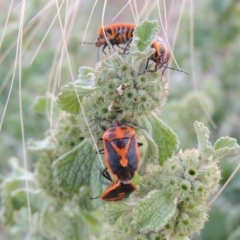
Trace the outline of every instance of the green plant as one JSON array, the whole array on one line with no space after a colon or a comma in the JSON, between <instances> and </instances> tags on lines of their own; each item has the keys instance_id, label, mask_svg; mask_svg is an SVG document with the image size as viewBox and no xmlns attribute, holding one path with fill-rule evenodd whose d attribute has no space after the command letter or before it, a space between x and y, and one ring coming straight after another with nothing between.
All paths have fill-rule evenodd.
<instances>
[{"instance_id":1,"label":"green plant","mask_svg":"<svg viewBox=\"0 0 240 240\"><path fill-rule=\"evenodd\" d=\"M147 58L155 51L149 46L159 31L156 21L145 21L136 28L128 55L120 55L114 52L100 60L95 69L80 67L77 81L64 86L56 101L57 107L53 110L58 113L54 129L48 132L46 138L41 142L29 141L29 151L41 153L36 165L36 176L21 169L15 161L12 162L12 175L2 180L1 189L1 207L4 224L14 226L23 236L29 227L22 227L17 217L19 215L31 220L32 226L25 239L136 239L186 239L203 227L208 215L208 199L217 189L221 176L219 166L219 160L227 155L238 153L240 149L235 139L228 137L219 138L213 146L209 141L209 130L200 122L194 123L199 146L195 149L187 149L176 153L179 143L177 135L160 119L152 112L156 109L164 107L168 94L167 80L159 72L149 72L139 75L144 70ZM103 167L99 156L95 152L102 146L97 140L103 132L99 125L99 119L116 119L120 121L137 124L143 128L136 127L137 134L143 145L141 152L141 165L139 171L139 177L134 180L138 185L138 190L125 201L108 203L104 203L98 199L89 201L92 196L98 196L103 192L103 187L99 182L99 167ZM41 97L35 103L33 108L45 113L48 103L48 97ZM23 186L27 180L29 188Z\"/></svg>"}]
</instances>

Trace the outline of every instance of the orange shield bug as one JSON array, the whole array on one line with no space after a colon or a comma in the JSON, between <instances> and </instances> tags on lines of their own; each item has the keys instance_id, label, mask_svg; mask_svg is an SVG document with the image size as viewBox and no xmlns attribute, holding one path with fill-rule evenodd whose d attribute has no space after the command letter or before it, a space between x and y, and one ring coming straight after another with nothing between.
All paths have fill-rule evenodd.
<instances>
[{"instance_id":1,"label":"orange shield bug","mask_svg":"<svg viewBox=\"0 0 240 240\"><path fill-rule=\"evenodd\" d=\"M172 56L170 51L166 43L163 39L159 38L157 38L156 41L155 41L151 44L151 48L153 48L156 50L155 53L151 55L149 59L155 62L156 63L155 68L155 70L159 69L165 65L165 64L168 65L172 60Z\"/></svg>"},{"instance_id":2,"label":"orange shield bug","mask_svg":"<svg viewBox=\"0 0 240 240\"><path fill-rule=\"evenodd\" d=\"M120 44L127 44L127 45L124 49L123 53L125 52L130 43L131 43L135 26L134 24L126 23L116 23L118 24L108 25L110 26L101 27L98 32L98 37L96 43L95 41L95 46L98 47L103 46L102 50L105 55L107 53L103 50L109 45L107 44L111 44L114 48L114 45L117 45L119 47ZM107 37L107 41L106 39Z\"/></svg>"},{"instance_id":3,"label":"orange shield bug","mask_svg":"<svg viewBox=\"0 0 240 240\"><path fill-rule=\"evenodd\" d=\"M136 190L136 186L135 185L131 183L125 184L119 181L120 180L114 180L116 181L112 181L110 184L102 194L100 197L102 200L109 201L119 201L125 199L123 198L128 198L131 193Z\"/></svg>"},{"instance_id":4,"label":"orange shield bug","mask_svg":"<svg viewBox=\"0 0 240 240\"><path fill-rule=\"evenodd\" d=\"M119 201L125 199L123 198L128 198L131 193L136 190L136 186L132 183L129 183L125 184L118 180L115 180L113 181L110 175L107 170L107 169L102 170L104 171L101 170L100 178L99 179L100 183L107 185L109 186L105 189L105 191L98 197L92 198L90 199L95 199L100 197L102 200L109 201ZM101 176L102 176L111 182L109 185L105 182L101 180Z\"/></svg>"},{"instance_id":5,"label":"orange shield bug","mask_svg":"<svg viewBox=\"0 0 240 240\"><path fill-rule=\"evenodd\" d=\"M106 130L103 135L101 139L103 142L105 162L108 170L112 173L115 178L125 184L129 183L134 176L138 168L140 161L140 153L137 140L136 138L136 134L135 130L131 127L127 125L123 124L116 120L115 119L112 123L111 127Z\"/></svg>"},{"instance_id":6,"label":"orange shield bug","mask_svg":"<svg viewBox=\"0 0 240 240\"><path fill-rule=\"evenodd\" d=\"M172 60L172 56L169 48L167 45L167 44L162 38L158 37L157 37L155 41L152 42L151 47L155 49L155 53L152 54L147 60L147 61L144 73L147 69L149 64L149 62L151 59L154 63L155 61L155 70L153 71L156 71L161 68L164 67L164 69L162 73L163 74L166 68L182 72L189 75L189 74L181 70L176 69L174 68L168 67L168 65ZM149 71L151 71L150 69ZM141 75L140 73L139 75Z\"/></svg>"},{"instance_id":7,"label":"orange shield bug","mask_svg":"<svg viewBox=\"0 0 240 240\"><path fill-rule=\"evenodd\" d=\"M165 69L163 70L163 74L169 62L171 62L172 58L170 51L163 39L162 40L159 36L155 41L152 42L151 47L155 49L155 53L152 54L147 60L146 66L144 71L143 73L147 70L149 63L150 59L151 60L156 63L155 66L155 70L153 71L156 71L161 68L165 65ZM149 71L151 71L150 69ZM140 73L139 75L141 75Z\"/></svg>"}]
</instances>

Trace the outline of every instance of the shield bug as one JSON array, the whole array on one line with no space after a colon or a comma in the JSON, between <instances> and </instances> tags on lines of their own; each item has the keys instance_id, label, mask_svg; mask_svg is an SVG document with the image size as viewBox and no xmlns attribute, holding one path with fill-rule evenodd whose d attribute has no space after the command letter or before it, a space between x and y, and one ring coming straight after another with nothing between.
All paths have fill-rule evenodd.
<instances>
[{"instance_id":1,"label":"shield bug","mask_svg":"<svg viewBox=\"0 0 240 240\"><path fill-rule=\"evenodd\" d=\"M120 181L124 184L130 183L131 180L134 176L138 168L140 161L140 156L139 145L136 138L136 134L135 130L131 127L127 125L123 124L116 120L115 119L112 123L111 127L106 130L103 135L101 139L103 142L104 157L107 168L111 173L114 177L116 179Z\"/></svg>"},{"instance_id":2,"label":"shield bug","mask_svg":"<svg viewBox=\"0 0 240 240\"><path fill-rule=\"evenodd\" d=\"M135 26L134 24L126 23L116 23L118 24L114 24L107 26L101 27L98 32L98 37L96 43L95 41L95 46L98 47L103 46L102 50L104 54L106 54L104 50L110 43L112 46L116 45L119 47L120 44L124 44L128 45L124 48L124 52L125 52L130 43L131 43Z\"/></svg>"},{"instance_id":3,"label":"shield bug","mask_svg":"<svg viewBox=\"0 0 240 240\"><path fill-rule=\"evenodd\" d=\"M100 197L102 200L109 201L119 201L125 199L123 198L128 198L131 193L136 190L136 186L132 183L125 184L119 181L120 180L114 180L116 181L112 181L110 184L102 194Z\"/></svg>"},{"instance_id":4,"label":"shield bug","mask_svg":"<svg viewBox=\"0 0 240 240\"><path fill-rule=\"evenodd\" d=\"M129 196L132 192L136 190L136 186L132 183L129 183L125 184L118 180L115 180L113 181L110 175L107 170L108 169L103 169L105 170L100 170L100 176L99 180L101 184L108 185L108 186L105 190L100 196L92 198L90 199L95 199L100 197L102 200L107 201L119 201L129 197ZM101 176L110 181L110 184L101 180Z\"/></svg>"},{"instance_id":5,"label":"shield bug","mask_svg":"<svg viewBox=\"0 0 240 240\"><path fill-rule=\"evenodd\" d=\"M153 48L156 50L155 53L152 54L149 59L155 62L156 63L155 67L155 71L156 70L162 67L166 64L166 66L171 62L172 58L172 56L170 50L167 45L165 41L164 43L164 40L160 38L157 38L156 41L152 42L151 47L152 48Z\"/></svg>"},{"instance_id":6,"label":"shield bug","mask_svg":"<svg viewBox=\"0 0 240 240\"><path fill-rule=\"evenodd\" d=\"M155 53L152 54L147 60L147 61L144 73L147 69L149 64L150 59L151 60L155 63L155 69L153 70L147 70L150 72L156 71L161 68L164 67L164 69L162 73L163 74L166 68L182 72L189 75L189 74L181 70L176 69L174 68L168 67L168 65L172 60L172 55L170 49L167 45L167 44L162 38L158 37L155 39L156 40L152 42L151 47L155 49ZM140 73L139 75L141 75Z\"/></svg>"}]
</instances>

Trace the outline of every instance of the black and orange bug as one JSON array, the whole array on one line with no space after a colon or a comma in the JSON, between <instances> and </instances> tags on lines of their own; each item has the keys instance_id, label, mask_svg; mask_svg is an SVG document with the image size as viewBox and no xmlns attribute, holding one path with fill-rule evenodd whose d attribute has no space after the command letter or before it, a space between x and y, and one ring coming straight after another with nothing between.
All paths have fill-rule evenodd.
<instances>
[{"instance_id":1,"label":"black and orange bug","mask_svg":"<svg viewBox=\"0 0 240 240\"><path fill-rule=\"evenodd\" d=\"M132 40L134 30L136 26L136 25L128 23L118 23L107 26L101 27L98 32L98 37L96 43L95 41L95 46L98 47L103 46L102 50L105 55L107 53L103 50L110 44L111 44L113 48L115 44L119 47L120 44L124 44L128 45L124 48L123 54L125 52Z\"/></svg>"},{"instance_id":2,"label":"black and orange bug","mask_svg":"<svg viewBox=\"0 0 240 240\"><path fill-rule=\"evenodd\" d=\"M155 62L155 69L154 71L156 71L161 68L165 65L165 69L163 70L163 74L168 64L171 62L172 58L171 53L166 43L162 38L158 37L155 41L152 42L151 47L155 49L155 53L152 54L147 60L146 66L144 71L145 73L148 67L150 59L151 60L154 62ZM147 70L149 71L153 71L154 70ZM139 75L141 75L140 73Z\"/></svg>"},{"instance_id":3,"label":"black and orange bug","mask_svg":"<svg viewBox=\"0 0 240 240\"><path fill-rule=\"evenodd\" d=\"M150 60L154 61L156 63L155 68L155 70L162 68L165 64L167 66L172 60L172 56L170 50L167 45L165 41L162 39L158 37L156 40L157 41L152 42L151 47L152 48L153 48L156 50L155 53L152 54L149 59Z\"/></svg>"},{"instance_id":4,"label":"black and orange bug","mask_svg":"<svg viewBox=\"0 0 240 240\"><path fill-rule=\"evenodd\" d=\"M125 184L118 180L115 180L113 181L110 175L107 170L108 169L103 169L105 170L101 171L99 182L103 184L107 185L109 186L105 189L105 190L99 197L91 198L92 199L100 198L105 201L119 201L129 197L129 196L132 192L136 190L136 186L132 183L129 183ZM109 184L101 180L101 176L102 176L104 177L112 183Z\"/></svg>"},{"instance_id":5,"label":"black and orange bug","mask_svg":"<svg viewBox=\"0 0 240 240\"><path fill-rule=\"evenodd\" d=\"M107 168L111 173L114 177L116 179L120 181L124 184L128 184L134 176L138 169L140 161L140 154L139 147L140 143L137 142L135 130L131 127L127 125L123 124L116 120L113 120L111 127L106 130L103 135L101 139L103 142L104 157Z\"/></svg>"},{"instance_id":6,"label":"black and orange bug","mask_svg":"<svg viewBox=\"0 0 240 240\"><path fill-rule=\"evenodd\" d=\"M125 184L118 180L115 180L110 183L110 184L102 194L100 197L102 200L109 201L119 201L125 199L123 198L128 198L131 193L136 190L136 186L132 183L129 183Z\"/></svg>"},{"instance_id":7,"label":"black and orange bug","mask_svg":"<svg viewBox=\"0 0 240 240\"><path fill-rule=\"evenodd\" d=\"M168 65L172 60L172 55L168 46L167 47L167 43L162 39L163 38L157 37L155 41L152 42L151 47L155 49L155 53L152 54L147 60L145 70L143 73L147 70L149 63L149 62L151 59L154 63L155 61L155 70L153 71L156 71L161 68L164 67L164 69L162 73L163 74L166 68L182 72L189 75L189 74L181 70L176 69L174 68L168 67ZM151 71L150 69L149 71Z\"/></svg>"}]
</instances>

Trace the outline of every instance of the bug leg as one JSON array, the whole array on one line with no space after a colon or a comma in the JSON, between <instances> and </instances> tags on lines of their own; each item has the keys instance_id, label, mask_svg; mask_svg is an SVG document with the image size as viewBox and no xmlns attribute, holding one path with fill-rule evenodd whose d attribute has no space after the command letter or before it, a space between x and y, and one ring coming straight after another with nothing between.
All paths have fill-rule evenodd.
<instances>
[{"instance_id":1,"label":"bug leg","mask_svg":"<svg viewBox=\"0 0 240 240\"><path fill-rule=\"evenodd\" d=\"M185 73L185 74L190 75L190 74L182 70L177 69L166 66L165 67L165 68L177 71Z\"/></svg>"},{"instance_id":2,"label":"bug leg","mask_svg":"<svg viewBox=\"0 0 240 240\"><path fill-rule=\"evenodd\" d=\"M107 119L102 119L99 117L95 117L97 118L94 118L90 120L89 119L89 123L97 119L98 120L98 124L101 129L105 131L106 131L105 125L104 127L101 123L103 120L108 121ZM101 138L97 140L103 140Z\"/></svg>"},{"instance_id":3,"label":"bug leg","mask_svg":"<svg viewBox=\"0 0 240 240\"><path fill-rule=\"evenodd\" d=\"M138 74L138 76L139 76L145 73L147 70L149 63L150 58L148 58L147 61L145 68L145 70L141 73ZM147 71L150 72L150 70Z\"/></svg>"},{"instance_id":4,"label":"bug leg","mask_svg":"<svg viewBox=\"0 0 240 240\"><path fill-rule=\"evenodd\" d=\"M129 48L130 47L122 47L118 45L117 46L124 51L118 53L121 55L125 55L129 54L129 50L128 52Z\"/></svg>"},{"instance_id":5,"label":"bug leg","mask_svg":"<svg viewBox=\"0 0 240 240\"><path fill-rule=\"evenodd\" d=\"M104 50L108 45L106 42L102 49L102 52L106 55L107 54Z\"/></svg>"},{"instance_id":6,"label":"bug leg","mask_svg":"<svg viewBox=\"0 0 240 240\"><path fill-rule=\"evenodd\" d=\"M101 181L101 176L102 176L111 182L112 182L112 179L110 175L107 170L107 168L103 169L105 170L100 170L100 174L99 181L100 183L105 185L109 185L110 184L106 182L102 180Z\"/></svg>"},{"instance_id":7,"label":"bug leg","mask_svg":"<svg viewBox=\"0 0 240 240\"><path fill-rule=\"evenodd\" d=\"M103 176L110 181L112 181L112 179L109 173L107 168L106 168L101 172L102 176Z\"/></svg>"},{"instance_id":8,"label":"bug leg","mask_svg":"<svg viewBox=\"0 0 240 240\"><path fill-rule=\"evenodd\" d=\"M104 149L99 149L101 150L96 151L96 153L103 154L104 154Z\"/></svg>"},{"instance_id":9,"label":"bug leg","mask_svg":"<svg viewBox=\"0 0 240 240\"><path fill-rule=\"evenodd\" d=\"M110 175L107 170L107 169L106 167L103 171L101 168L98 167L96 168L100 170L99 181L100 183L105 185L109 185L109 183L107 182L105 182L101 180L101 176L105 177L106 179L112 182L112 179ZM99 198L101 196L96 196L98 197L92 197L90 198L91 200Z\"/></svg>"},{"instance_id":10,"label":"bug leg","mask_svg":"<svg viewBox=\"0 0 240 240\"><path fill-rule=\"evenodd\" d=\"M110 51L110 49L111 49L109 45L110 42L111 44L113 49L116 53L116 49L115 51L114 46L115 44L116 46L115 41L119 35L121 33L117 33L115 37L111 40L111 43L109 40L109 43L105 43L104 47L103 46L103 51L106 56L105 50L104 52L104 48L106 48L106 46L108 46Z\"/></svg>"},{"instance_id":11,"label":"bug leg","mask_svg":"<svg viewBox=\"0 0 240 240\"><path fill-rule=\"evenodd\" d=\"M168 64L166 64L163 71L162 70L162 75L163 75L165 71L168 66Z\"/></svg>"},{"instance_id":12,"label":"bug leg","mask_svg":"<svg viewBox=\"0 0 240 240\"><path fill-rule=\"evenodd\" d=\"M132 41L132 38L131 38L127 41L126 48L125 46L124 50L122 54L129 54L125 52L127 51L125 50L128 50L129 46Z\"/></svg>"},{"instance_id":13,"label":"bug leg","mask_svg":"<svg viewBox=\"0 0 240 240\"><path fill-rule=\"evenodd\" d=\"M119 37L117 36L121 35L124 42L125 45L126 43L126 47L125 48L119 47L119 42L117 45L118 47L124 49L124 51L120 54L127 54L129 53L125 53L129 46L132 40L132 38L128 40L126 39L123 33L119 32L118 32L112 41L112 42L116 42L114 41Z\"/></svg>"},{"instance_id":14,"label":"bug leg","mask_svg":"<svg viewBox=\"0 0 240 240\"><path fill-rule=\"evenodd\" d=\"M100 128L104 131L106 131L106 127L101 124L102 120L103 119L98 119L98 123ZM101 138L98 140L103 140Z\"/></svg>"}]
</instances>

